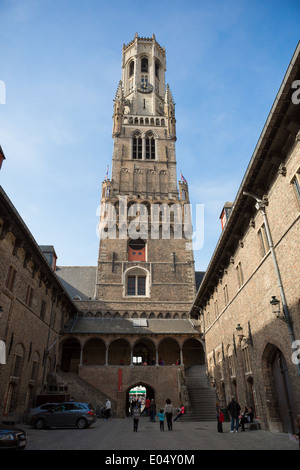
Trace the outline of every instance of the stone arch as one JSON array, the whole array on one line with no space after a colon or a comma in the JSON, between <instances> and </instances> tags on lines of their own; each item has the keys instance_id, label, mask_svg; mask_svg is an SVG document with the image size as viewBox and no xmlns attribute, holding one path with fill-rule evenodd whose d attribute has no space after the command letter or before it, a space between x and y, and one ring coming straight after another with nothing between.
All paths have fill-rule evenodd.
<instances>
[{"instance_id":1,"label":"stone arch","mask_svg":"<svg viewBox=\"0 0 300 470\"><path fill-rule=\"evenodd\" d=\"M203 344L202 345L201 341L195 338L190 338L186 340L185 340L183 344L182 350L183 354L183 362L186 368L195 365L201 365L205 364L205 356Z\"/></svg>"},{"instance_id":2,"label":"stone arch","mask_svg":"<svg viewBox=\"0 0 300 470\"><path fill-rule=\"evenodd\" d=\"M137 357L141 357L141 364L146 363L150 365L154 359L155 362L155 344L150 339L146 338L141 338L137 340L136 340L133 346L133 358Z\"/></svg>"},{"instance_id":3,"label":"stone arch","mask_svg":"<svg viewBox=\"0 0 300 470\"><path fill-rule=\"evenodd\" d=\"M147 383L143 381L136 381L127 387L126 391L125 410L125 415L128 416L130 412L129 401L129 394L130 390L138 386L142 386L142 387L146 388L146 397L150 399L154 399L155 401L155 396L156 392L154 388Z\"/></svg>"},{"instance_id":4,"label":"stone arch","mask_svg":"<svg viewBox=\"0 0 300 470\"><path fill-rule=\"evenodd\" d=\"M158 345L158 353L159 361L162 360L164 361L164 365L174 365L180 356L180 347L179 343L176 339L169 337L168 337L161 340Z\"/></svg>"},{"instance_id":5,"label":"stone arch","mask_svg":"<svg viewBox=\"0 0 300 470\"><path fill-rule=\"evenodd\" d=\"M108 365L130 365L131 361L131 350L130 343L126 340L122 338L119 338L114 340L109 344L108 351Z\"/></svg>"},{"instance_id":6,"label":"stone arch","mask_svg":"<svg viewBox=\"0 0 300 470\"><path fill-rule=\"evenodd\" d=\"M77 372L80 361L80 353L81 347L80 343L77 339L73 338L68 338L62 342L60 346L62 351L61 356L61 370L65 372Z\"/></svg>"},{"instance_id":7,"label":"stone arch","mask_svg":"<svg viewBox=\"0 0 300 470\"><path fill-rule=\"evenodd\" d=\"M106 346L103 340L99 338L90 338L85 344L83 348L83 355L82 359L83 365L104 365L106 356Z\"/></svg>"}]
</instances>

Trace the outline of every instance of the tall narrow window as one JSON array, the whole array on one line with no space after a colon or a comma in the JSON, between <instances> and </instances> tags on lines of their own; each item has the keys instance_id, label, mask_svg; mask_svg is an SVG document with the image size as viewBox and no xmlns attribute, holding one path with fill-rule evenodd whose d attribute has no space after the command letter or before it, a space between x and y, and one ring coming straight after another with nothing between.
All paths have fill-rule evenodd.
<instances>
[{"instance_id":1,"label":"tall narrow window","mask_svg":"<svg viewBox=\"0 0 300 470\"><path fill-rule=\"evenodd\" d=\"M259 239L260 239L261 246L262 256L265 256L267 252L268 252L270 247L269 246L265 225L263 224L261 228L258 232Z\"/></svg>"},{"instance_id":2,"label":"tall narrow window","mask_svg":"<svg viewBox=\"0 0 300 470\"><path fill-rule=\"evenodd\" d=\"M27 289L26 297L26 301L25 302L27 306L31 308L32 304L33 292L33 288L30 286L28 286Z\"/></svg>"},{"instance_id":3,"label":"tall narrow window","mask_svg":"<svg viewBox=\"0 0 300 470\"><path fill-rule=\"evenodd\" d=\"M11 292L13 289L13 287L15 279L16 271L13 266L10 266L8 273L7 279L6 282L6 286Z\"/></svg>"},{"instance_id":4,"label":"tall narrow window","mask_svg":"<svg viewBox=\"0 0 300 470\"><path fill-rule=\"evenodd\" d=\"M300 168L292 180L292 182L298 202L300 203Z\"/></svg>"},{"instance_id":5,"label":"tall narrow window","mask_svg":"<svg viewBox=\"0 0 300 470\"><path fill-rule=\"evenodd\" d=\"M129 67L129 77L131 77L134 73L134 61L131 61Z\"/></svg>"},{"instance_id":6,"label":"tall narrow window","mask_svg":"<svg viewBox=\"0 0 300 470\"><path fill-rule=\"evenodd\" d=\"M239 262L236 268L238 283L239 289L243 284L244 282L243 277L243 273L241 263Z\"/></svg>"},{"instance_id":7,"label":"tall narrow window","mask_svg":"<svg viewBox=\"0 0 300 470\"><path fill-rule=\"evenodd\" d=\"M242 349L242 356L245 369L245 373L247 373L251 372L251 365L249 355L249 351L247 346L243 348Z\"/></svg>"},{"instance_id":8,"label":"tall narrow window","mask_svg":"<svg viewBox=\"0 0 300 470\"><path fill-rule=\"evenodd\" d=\"M155 64L155 75L158 79L159 77L159 73L160 65L158 61L156 59Z\"/></svg>"},{"instance_id":9,"label":"tall narrow window","mask_svg":"<svg viewBox=\"0 0 300 470\"><path fill-rule=\"evenodd\" d=\"M142 159L142 139L140 135L139 134L135 134L133 138L132 149L132 158L135 159Z\"/></svg>"},{"instance_id":10,"label":"tall narrow window","mask_svg":"<svg viewBox=\"0 0 300 470\"><path fill-rule=\"evenodd\" d=\"M223 291L224 289L224 294L225 306L229 303L228 288L228 287L229 286L225 285Z\"/></svg>"},{"instance_id":11,"label":"tall narrow window","mask_svg":"<svg viewBox=\"0 0 300 470\"><path fill-rule=\"evenodd\" d=\"M144 72L148 73L148 59L144 57L144 58L141 59L141 72L144 73Z\"/></svg>"},{"instance_id":12,"label":"tall narrow window","mask_svg":"<svg viewBox=\"0 0 300 470\"><path fill-rule=\"evenodd\" d=\"M153 135L152 134L148 134L146 138L146 159L155 159L155 140Z\"/></svg>"}]
</instances>

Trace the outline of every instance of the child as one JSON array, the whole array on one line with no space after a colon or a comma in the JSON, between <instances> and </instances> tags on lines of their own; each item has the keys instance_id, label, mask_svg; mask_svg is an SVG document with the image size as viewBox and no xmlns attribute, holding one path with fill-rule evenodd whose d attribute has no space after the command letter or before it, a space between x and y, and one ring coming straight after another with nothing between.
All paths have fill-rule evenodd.
<instances>
[{"instance_id":1,"label":"child","mask_svg":"<svg viewBox=\"0 0 300 470\"><path fill-rule=\"evenodd\" d=\"M133 423L134 427L133 428L133 432L137 432L139 420L140 415L140 411L138 406L135 406L133 410Z\"/></svg>"},{"instance_id":2,"label":"child","mask_svg":"<svg viewBox=\"0 0 300 470\"><path fill-rule=\"evenodd\" d=\"M164 411L163 409L160 409L160 413L157 413L158 418L159 416L160 427L160 431L164 431L164 420L165 416Z\"/></svg>"}]
</instances>

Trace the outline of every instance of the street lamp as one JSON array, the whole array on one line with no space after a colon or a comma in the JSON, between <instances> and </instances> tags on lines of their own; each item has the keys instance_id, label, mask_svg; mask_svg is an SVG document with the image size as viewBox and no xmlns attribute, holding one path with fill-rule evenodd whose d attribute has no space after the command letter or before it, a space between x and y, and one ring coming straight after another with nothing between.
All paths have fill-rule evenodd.
<instances>
[{"instance_id":1,"label":"street lamp","mask_svg":"<svg viewBox=\"0 0 300 470\"><path fill-rule=\"evenodd\" d=\"M286 322L287 321L285 316L281 315L280 301L275 297L277 296L272 296L272 300L270 302L272 309L273 314L279 319L280 319Z\"/></svg>"},{"instance_id":2,"label":"street lamp","mask_svg":"<svg viewBox=\"0 0 300 470\"><path fill-rule=\"evenodd\" d=\"M243 326L242 328L240 324L238 324L236 328L237 334L238 338L239 336L240 341L242 341L247 344L251 344L251 339L247 337L246 338L244 334L243 333Z\"/></svg>"}]
</instances>

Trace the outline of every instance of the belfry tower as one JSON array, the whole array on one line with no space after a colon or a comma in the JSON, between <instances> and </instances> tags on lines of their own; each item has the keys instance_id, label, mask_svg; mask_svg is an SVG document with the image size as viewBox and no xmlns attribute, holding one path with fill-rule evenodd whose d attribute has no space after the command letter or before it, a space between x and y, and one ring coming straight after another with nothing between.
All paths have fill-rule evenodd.
<instances>
[{"instance_id":1,"label":"belfry tower","mask_svg":"<svg viewBox=\"0 0 300 470\"><path fill-rule=\"evenodd\" d=\"M176 132L175 105L169 85L165 85L166 58L165 49L158 44L154 35L150 38L141 38L136 34L134 40L127 45L123 45L122 62L122 79L119 83L114 102L113 125L113 137L114 141L111 178L104 181L102 188L100 225L100 240L96 294L96 298L105 302L112 310L149 318L186 318L195 294L195 279L193 253L189 239L191 232L189 216L189 199L188 186L185 180L179 182L179 191L177 185L176 158L175 152Z\"/></svg>"},{"instance_id":2,"label":"belfry tower","mask_svg":"<svg viewBox=\"0 0 300 470\"><path fill-rule=\"evenodd\" d=\"M61 368L63 372L74 371L97 392L97 403L109 395L117 417L127 416L130 390L140 385L146 388L147 395L162 405L168 395L175 406L184 402L187 406L187 396L183 381L184 369L194 365L204 364L204 351L199 324L189 316L196 289L191 233L188 186L183 177L177 185L175 146L176 138L175 104L169 86L165 84L166 58L164 49L157 42L155 37L143 38L136 35L133 41L123 46L122 65L122 78L118 84L113 111L113 149L111 179L106 175L102 185L99 227L100 238L97 268L60 269L60 275L71 288L77 282L78 316L64 327L61 343ZM95 281L91 282L91 271L96 278L95 292L90 294Z\"/></svg>"}]
</instances>

